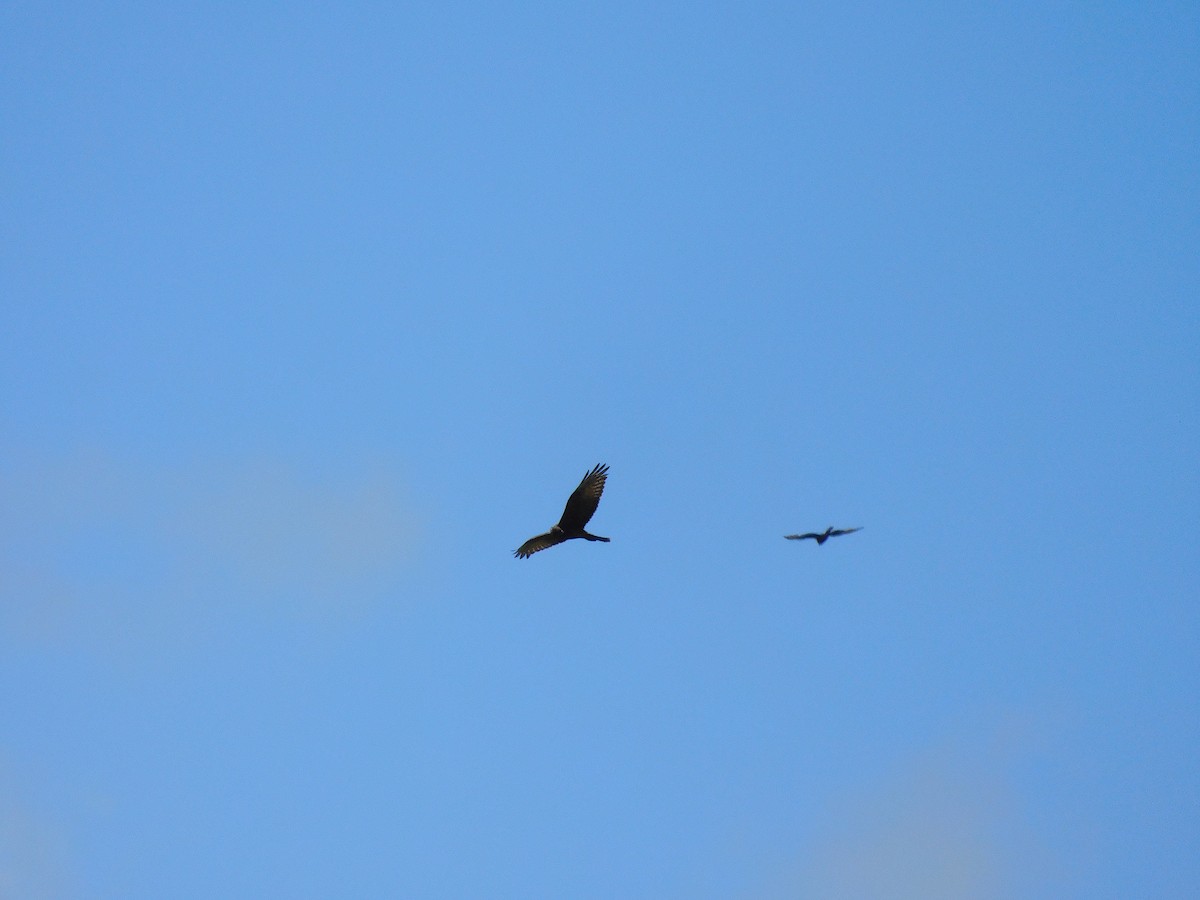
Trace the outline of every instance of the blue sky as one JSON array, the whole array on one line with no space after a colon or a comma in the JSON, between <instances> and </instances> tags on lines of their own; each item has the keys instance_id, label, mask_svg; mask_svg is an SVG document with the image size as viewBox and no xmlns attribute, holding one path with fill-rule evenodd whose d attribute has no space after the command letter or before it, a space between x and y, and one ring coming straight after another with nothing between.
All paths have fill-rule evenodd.
<instances>
[{"instance_id":1,"label":"blue sky","mask_svg":"<svg viewBox=\"0 0 1200 900\"><path fill-rule=\"evenodd\" d=\"M0 210L0 896L69 898L252 897L788 898L1194 897L1200 889L1198 574L1200 14L1189 4L478 4L9 4L0 15ZM592 529L611 544L573 542L517 562L512 549L553 523L583 472L604 461L612 472ZM820 547L781 537L834 524L865 529Z\"/></svg>"}]
</instances>

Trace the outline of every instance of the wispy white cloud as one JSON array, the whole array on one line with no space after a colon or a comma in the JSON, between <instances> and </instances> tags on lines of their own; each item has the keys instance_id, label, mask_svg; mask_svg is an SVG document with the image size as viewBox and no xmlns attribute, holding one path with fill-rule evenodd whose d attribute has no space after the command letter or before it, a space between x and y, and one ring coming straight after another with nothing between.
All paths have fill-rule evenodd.
<instances>
[{"instance_id":1,"label":"wispy white cloud","mask_svg":"<svg viewBox=\"0 0 1200 900\"><path fill-rule=\"evenodd\" d=\"M835 898L843 900L981 900L1028 895L1029 888L1043 882L1049 865L1022 813L1021 796L1012 777L1013 768L1028 749L1027 726L1003 727L984 745L958 743L937 748L897 767L892 774L836 799L817 819L818 837L805 847L756 898Z\"/></svg>"},{"instance_id":2,"label":"wispy white cloud","mask_svg":"<svg viewBox=\"0 0 1200 900\"><path fill-rule=\"evenodd\" d=\"M333 474L305 469L284 459L263 459L167 466L142 466L94 453L48 463L7 464L0 469L0 626L27 637L57 638L99 635L118 640L169 630L214 627L214 617L240 613L326 617L358 611L395 588L411 555L418 531L396 472L386 466L361 464Z\"/></svg>"},{"instance_id":3,"label":"wispy white cloud","mask_svg":"<svg viewBox=\"0 0 1200 900\"><path fill-rule=\"evenodd\" d=\"M853 898L924 898L996 898L1008 895L1004 883L1005 860L999 827L1008 814L1008 799L992 779L929 762L882 789L876 796L854 800L811 859L808 879L814 896Z\"/></svg>"},{"instance_id":4,"label":"wispy white cloud","mask_svg":"<svg viewBox=\"0 0 1200 900\"><path fill-rule=\"evenodd\" d=\"M34 812L12 787L4 773L0 771L0 898L20 898L30 900L56 900L77 895L62 837L48 820Z\"/></svg>"}]
</instances>

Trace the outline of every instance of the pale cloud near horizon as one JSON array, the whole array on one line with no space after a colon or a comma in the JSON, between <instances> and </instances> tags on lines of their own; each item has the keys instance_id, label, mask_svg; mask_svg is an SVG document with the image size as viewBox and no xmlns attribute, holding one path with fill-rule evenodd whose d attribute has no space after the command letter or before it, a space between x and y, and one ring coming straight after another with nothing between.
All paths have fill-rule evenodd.
<instances>
[{"instance_id":1,"label":"pale cloud near horizon","mask_svg":"<svg viewBox=\"0 0 1200 900\"><path fill-rule=\"evenodd\" d=\"M221 627L221 617L280 615L322 619L358 613L394 589L412 557L419 530L396 472L387 466L357 460L338 473L316 471L286 459L259 458L146 466L104 454L84 454L56 461L5 465L0 471L0 627L18 636L48 640L126 640Z\"/></svg>"},{"instance_id":2,"label":"pale cloud near horizon","mask_svg":"<svg viewBox=\"0 0 1200 900\"><path fill-rule=\"evenodd\" d=\"M20 898L24 900L54 900L77 895L67 860L66 848L62 837L49 821L34 812L13 788L5 771L0 768L0 898Z\"/></svg>"},{"instance_id":3,"label":"pale cloud near horizon","mask_svg":"<svg viewBox=\"0 0 1200 900\"><path fill-rule=\"evenodd\" d=\"M835 898L839 900L994 900L1017 896L1053 896L1044 892L1053 868L1027 819L1013 774L1036 754L1028 722L1015 725L1010 720L981 742L955 741L936 746L894 767L890 774L866 780L859 789L836 796L815 816L817 835L760 890L749 895L759 900L790 898Z\"/></svg>"}]
</instances>

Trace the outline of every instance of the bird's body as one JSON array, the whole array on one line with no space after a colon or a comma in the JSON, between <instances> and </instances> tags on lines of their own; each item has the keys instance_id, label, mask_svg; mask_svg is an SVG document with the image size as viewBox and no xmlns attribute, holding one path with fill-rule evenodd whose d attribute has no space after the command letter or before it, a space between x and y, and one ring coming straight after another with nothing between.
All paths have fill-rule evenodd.
<instances>
[{"instance_id":1,"label":"bird's body","mask_svg":"<svg viewBox=\"0 0 1200 900\"><path fill-rule=\"evenodd\" d=\"M589 534L584 527L595 513L606 483L608 465L598 465L586 474L568 500L560 521L547 532L529 539L513 553L518 558L526 558L539 551L571 539L580 538L590 541L610 542L610 538Z\"/></svg>"},{"instance_id":2,"label":"bird's body","mask_svg":"<svg viewBox=\"0 0 1200 900\"><path fill-rule=\"evenodd\" d=\"M822 533L812 533L785 535L786 539L793 540L814 539L818 545L821 545L831 537L839 536L853 533L863 529L859 527L847 529L835 529L831 526Z\"/></svg>"}]
</instances>

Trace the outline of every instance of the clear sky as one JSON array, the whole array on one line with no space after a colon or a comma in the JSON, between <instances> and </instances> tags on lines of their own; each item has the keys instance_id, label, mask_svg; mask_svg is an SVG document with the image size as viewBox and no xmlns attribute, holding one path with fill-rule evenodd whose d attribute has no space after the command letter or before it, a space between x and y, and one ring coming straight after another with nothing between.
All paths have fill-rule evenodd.
<instances>
[{"instance_id":1,"label":"clear sky","mask_svg":"<svg viewBox=\"0 0 1200 900\"><path fill-rule=\"evenodd\" d=\"M0 25L0 897L111 898L1107 898L1200 896L1200 477L1200 13L1193 3L605 3L4 4ZM572 542L518 562L511 551L553 523L582 474L601 461L612 469L592 530L612 543ZM781 536L831 525L864 528L820 547Z\"/></svg>"}]
</instances>

